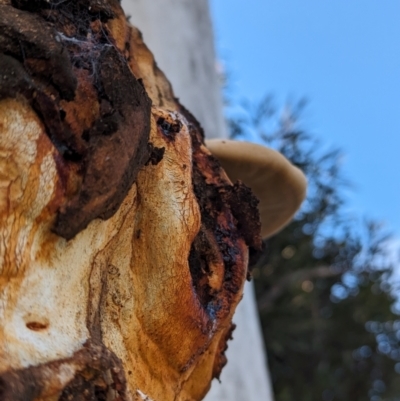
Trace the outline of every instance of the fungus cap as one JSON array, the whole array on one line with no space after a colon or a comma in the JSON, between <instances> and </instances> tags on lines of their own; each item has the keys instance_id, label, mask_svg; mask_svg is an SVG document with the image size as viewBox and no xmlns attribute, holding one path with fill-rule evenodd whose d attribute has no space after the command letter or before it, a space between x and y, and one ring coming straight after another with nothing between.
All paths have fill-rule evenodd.
<instances>
[{"instance_id":1,"label":"fungus cap","mask_svg":"<svg viewBox=\"0 0 400 401\"><path fill-rule=\"evenodd\" d=\"M306 194L307 181L302 171L289 162L283 155L276 151L267 147L252 143L232 140L213 139L206 141L206 145L214 156L218 158L229 177L234 182L239 179L245 184L250 187L260 201L259 208L261 219L261 232L263 239L275 234L289 223L304 199Z\"/></svg>"}]
</instances>

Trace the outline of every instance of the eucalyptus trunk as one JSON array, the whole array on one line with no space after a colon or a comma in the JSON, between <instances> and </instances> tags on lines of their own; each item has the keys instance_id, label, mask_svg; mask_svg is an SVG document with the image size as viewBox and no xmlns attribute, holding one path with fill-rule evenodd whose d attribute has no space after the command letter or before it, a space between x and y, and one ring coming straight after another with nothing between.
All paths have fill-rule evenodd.
<instances>
[{"instance_id":1,"label":"eucalyptus trunk","mask_svg":"<svg viewBox=\"0 0 400 401\"><path fill-rule=\"evenodd\" d=\"M249 248L259 249L258 210L249 208L247 217L236 205L256 203L250 193L231 183L218 162L205 147L203 131L196 119L180 104L137 29L129 25L117 0L42 1L38 0L0 0L0 375L0 399L6 401L124 400L185 401L202 399L226 362L224 353L233 328L231 321L235 309L242 296L247 270Z\"/></svg>"}]
</instances>

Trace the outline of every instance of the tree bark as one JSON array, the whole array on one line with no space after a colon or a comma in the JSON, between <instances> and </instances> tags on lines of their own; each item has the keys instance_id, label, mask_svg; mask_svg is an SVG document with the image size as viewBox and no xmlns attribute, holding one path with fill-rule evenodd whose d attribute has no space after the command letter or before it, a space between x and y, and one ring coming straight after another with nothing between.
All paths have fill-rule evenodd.
<instances>
[{"instance_id":1,"label":"tree bark","mask_svg":"<svg viewBox=\"0 0 400 401\"><path fill-rule=\"evenodd\" d=\"M222 109L222 102L219 77L216 72L216 61L214 47L214 38L208 4L208 0L189 1L185 0L123 0L122 5L131 22L142 31L146 43L155 55L159 66L171 82L176 95L180 100L196 117L203 127L207 138L224 138L228 135Z\"/></svg>"},{"instance_id":2,"label":"tree bark","mask_svg":"<svg viewBox=\"0 0 400 401\"><path fill-rule=\"evenodd\" d=\"M123 0L122 4L131 22L141 30L147 45L154 53L158 63L171 82L177 96L196 116L202 124L207 138L219 137L223 138L228 137L223 115L220 87L216 70L213 33L208 0L187 1L183 0ZM236 328L233 334L233 340L228 343L229 347L226 353L228 362L221 375L221 383L214 380L211 390L206 397L206 401L269 401L273 399L257 311L252 283L247 283L244 290L244 296L237 309L233 318Z\"/></svg>"},{"instance_id":3,"label":"tree bark","mask_svg":"<svg viewBox=\"0 0 400 401\"><path fill-rule=\"evenodd\" d=\"M0 0L0 320L0 399L28 401L79 400L201 400L207 392L213 377L218 377L226 360L224 352L232 331L231 319L242 293L247 272L248 248L260 248L260 235L246 221L258 221L258 212L254 208L245 219L237 208L238 201L254 204L253 196L232 183L204 145L203 131L197 121L176 99L168 81L156 65L139 32L127 24L118 0L43 1L39 0Z\"/></svg>"}]
</instances>

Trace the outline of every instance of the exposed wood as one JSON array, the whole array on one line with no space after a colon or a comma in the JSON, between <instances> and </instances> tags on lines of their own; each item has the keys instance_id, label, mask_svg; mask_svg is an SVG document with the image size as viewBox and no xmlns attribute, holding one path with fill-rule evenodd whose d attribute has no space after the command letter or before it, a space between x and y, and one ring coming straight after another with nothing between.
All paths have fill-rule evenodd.
<instances>
[{"instance_id":1,"label":"exposed wood","mask_svg":"<svg viewBox=\"0 0 400 401\"><path fill-rule=\"evenodd\" d=\"M213 377L218 377L225 362L224 351L232 331L231 318L240 299L247 272L248 248L260 248L257 202L249 190L231 183L217 161L205 147L202 130L193 116L176 101L168 81L156 65L139 32L128 25L118 1L86 0L66 1L2 0L0 4L0 362L0 399L5 401L126 400L182 401L203 399Z\"/></svg>"}]
</instances>

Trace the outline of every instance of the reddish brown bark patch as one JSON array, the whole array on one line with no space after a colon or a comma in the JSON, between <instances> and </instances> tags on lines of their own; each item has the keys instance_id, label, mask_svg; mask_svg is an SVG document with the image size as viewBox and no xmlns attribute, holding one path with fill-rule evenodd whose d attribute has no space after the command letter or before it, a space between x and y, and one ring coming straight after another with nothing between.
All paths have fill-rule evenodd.
<instances>
[{"instance_id":1,"label":"reddish brown bark patch","mask_svg":"<svg viewBox=\"0 0 400 401\"><path fill-rule=\"evenodd\" d=\"M127 390L127 385L122 363L120 359L115 354L108 350L103 345L96 350L96 354L91 354L85 369L81 372L77 374L73 381L64 389L58 401L128 401Z\"/></svg>"},{"instance_id":2,"label":"reddish brown bark patch","mask_svg":"<svg viewBox=\"0 0 400 401\"><path fill-rule=\"evenodd\" d=\"M224 178L224 173L220 164L216 158L202 151L201 147L204 137L200 126L193 116L182 107L182 111L189 121L193 150L193 185L195 194L201 210L202 224L199 234L193 243L190 261L192 275L195 287L208 280L201 279L209 273L207 266L220 255L224 264L224 281L223 286L226 293L226 300L229 304L230 294L237 294L242 285L240 273L238 269L239 263L238 257L241 253L239 246L240 239L244 240L250 248L259 249L261 245L260 229L261 225L256 199L249 188L240 183L233 185ZM201 289L197 288L200 297L203 301L213 299L213 294L207 289L207 285Z\"/></svg>"},{"instance_id":3,"label":"reddish brown bark patch","mask_svg":"<svg viewBox=\"0 0 400 401\"><path fill-rule=\"evenodd\" d=\"M239 182L232 185L227 179L218 159L201 149L204 142L204 135L201 127L195 118L185 109L181 106L181 111L188 120L192 140L193 154L193 188L200 207L202 224L199 232L192 245L189 257L189 265L194 288L205 311L211 319L224 320L231 309L235 299L243 284L243 269L246 269L246 263L242 258L243 252L240 244L244 242L249 248L250 254L256 254L261 248L262 244L260 232L261 225L257 199L249 188ZM226 332L219 343L213 369L213 377L218 378L227 361L225 354L227 344L235 327L233 324ZM212 288L210 277L217 272L211 272L210 266L222 260L223 264L223 272L216 273L223 275L222 287L218 289Z\"/></svg>"},{"instance_id":4,"label":"reddish brown bark patch","mask_svg":"<svg viewBox=\"0 0 400 401\"><path fill-rule=\"evenodd\" d=\"M121 360L103 345L87 342L83 349L75 353L73 357L21 370L7 372L0 375L0 401L33 401L44 393L49 388L53 389L52 380L57 380L56 375L49 377L49 372L56 372L64 365L73 365L78 368L74 378L62 391L59 401L101 401L105 400L118 401L127 401L127 390L126 381Z\"/></svg>"},{"instance_id":5,"label":"reddish brown bark patch","mask_svg":"<svg viewBox=\"0 0 400 401\"><path fill-rule=\"evenodd\" d=\"M112 216L117 210L136 178L138 171L148 160L150 156L150 149L148 145L150 126L150 115L151 103L144 89L133 76L126 62L121 62L121 55L114 47L108 46L101 51L99 59L99 71L95 85L101 98L100 105L100 117L86 134L87 142L82 185L79 193L60 211L55 230L59 234L70 239L93 219L99 217L106 219Z\"/></svg>"},{"instance_id":6,"label":"reddish brown bark patch","mask_svg":"<svg viewBox=\"0 0 400 401\"><path fill-rule=\"evenodd\" d=\"M56 161L64 184L65 202L60 208L53 231L69 240L96 218L108 219L116 212L135 180L139 170L149 159L151 150L148 144L150 128L151 102L143 86L133 75L124 56L117 48L106 22L115 17L113 9L120 6L118 0L70 0L64 1L14 0L11 5L0 5L0 98L13 97L23 97L28 101L44 123L47 134L61 155Z\"/></svg>"}]
</instances>

